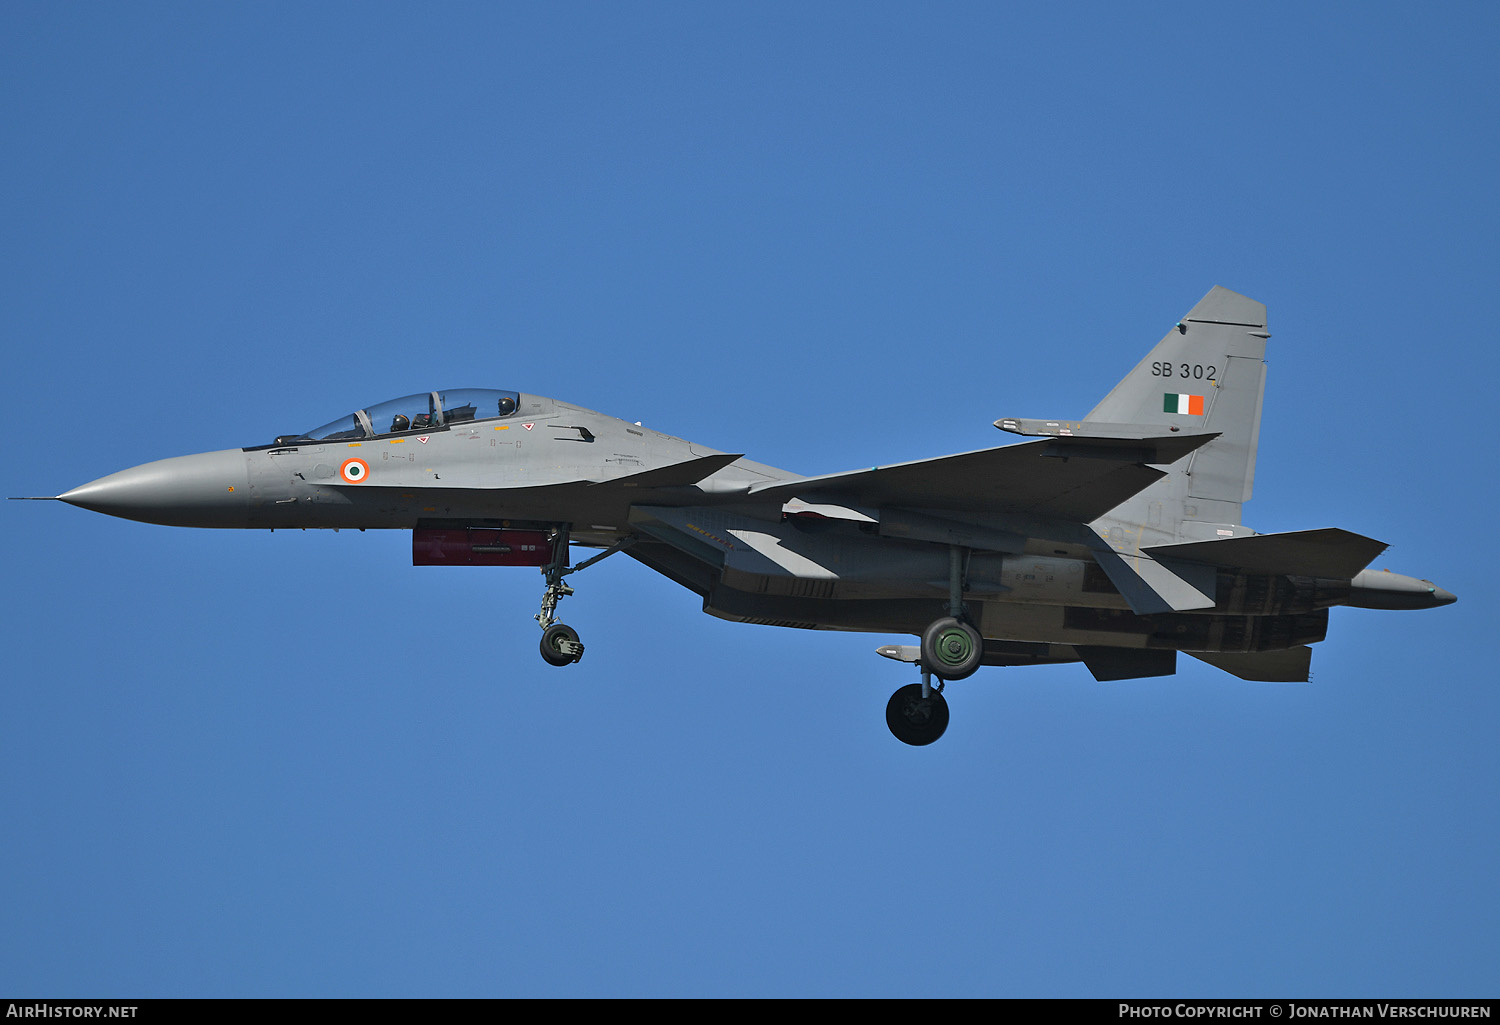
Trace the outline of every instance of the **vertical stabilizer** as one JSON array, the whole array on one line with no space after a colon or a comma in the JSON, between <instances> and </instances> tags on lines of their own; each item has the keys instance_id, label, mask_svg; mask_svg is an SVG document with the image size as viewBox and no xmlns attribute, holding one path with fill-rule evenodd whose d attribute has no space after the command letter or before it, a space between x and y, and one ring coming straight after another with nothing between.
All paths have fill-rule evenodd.
<instances>
[{"instance_id":1,"label":"vertical stabilizer","mask_svg":"<svg viewBox=\"0 0 1500 1025\"><path fill-rule=\"evenodd\" d=\"M1088 421L1151 424L1193 433L1216 432L1221 436L1172 466L1168 476L1111 512L1101 527L1117 526L1137 536L1140 545L1215 538L1241 523L1241 505L1251 497L1265 378L1266 306L1254 300L1216 285L1087 416Z\"/></svg>"}]
</instances>

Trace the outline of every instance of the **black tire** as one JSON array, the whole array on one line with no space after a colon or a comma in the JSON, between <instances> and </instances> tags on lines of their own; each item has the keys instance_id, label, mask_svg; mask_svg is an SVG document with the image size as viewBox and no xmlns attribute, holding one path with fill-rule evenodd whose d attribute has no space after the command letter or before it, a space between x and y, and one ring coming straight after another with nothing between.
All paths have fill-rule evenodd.
<instances>
[{"instance_id":1,"label":"black tire","mask_svg":"<svg viewBox=\"0 0 1500 1025\"><path fill-rule=\"evenodd\" d=\"M545 629L540 644L540 652L544 660L554 666L565 666L578 661L582 656L564 653L559 645L563 641L578 642L578 633L567 625L555 623Z\"/></svg>"},{"instance_id":2,"label":"black tire","mask_svg":"<svg viewBox=\"0 0 1500 1025\"><path fill-rule=\"evenodd\" d=\"M889 729L897 739L910 746L924 746L932 743L942 736L949 724L949 711L945 698L938 691L930 690L928 698L922 698L922 684L910 684L897 690L888 702L886 718Z\"/></svg>"},{"instance_id":3,"label":"black tire","mask_svg":"<svg viewBox=\"0 0 1500 1025\"><path fill-rule=\"evenodd\" d=\"M961 680L973 674L981 665L984 653L984 640L974 626L952 617L944 617L933 622L924 633L921 640L920 657L922 667L944 680Z\"/></svg>"}]
</instances>

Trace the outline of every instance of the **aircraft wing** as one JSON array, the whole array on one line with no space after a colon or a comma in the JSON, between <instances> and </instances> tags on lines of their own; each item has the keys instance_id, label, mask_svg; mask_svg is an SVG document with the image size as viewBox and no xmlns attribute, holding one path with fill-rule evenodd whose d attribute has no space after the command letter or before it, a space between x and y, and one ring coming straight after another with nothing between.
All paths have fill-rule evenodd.
<instances>
[{"instance_id":1,"label":"aircraft wing","mask_svg":"<svg viewBox=\"0 0 1500 1025\"><path fill-rule=\"evenodd\" d=\"M1216 434L1174 434L1148 438L1055 438L870 469L756 486L750 490L750 498L785 500L816 497L868 506L897 506L983 512L1010 511L1057 517L1079 522L1090 522L1166 475L1148 464L1170 464L1212 440Z\"/></svg>"}]
</instances>

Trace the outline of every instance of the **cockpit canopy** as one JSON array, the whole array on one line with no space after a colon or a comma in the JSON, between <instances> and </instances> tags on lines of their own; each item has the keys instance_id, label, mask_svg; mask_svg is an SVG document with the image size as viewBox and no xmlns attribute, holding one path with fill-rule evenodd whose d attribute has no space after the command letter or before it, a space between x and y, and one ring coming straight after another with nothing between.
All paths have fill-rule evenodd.
<instances>
[{"instance_id":1,"label":"cockpit canopy","mask_svg":"<svg viewBox=\"0 0 1500 1025\"><path fill-rule=\"evenodd\" d=\"M419 431L431 431L466 422L507 417L516 413L520 393L486 389L454 389L417 394L391 400L359 410L297 437L278 439L279 444L295 440L320 441L353 441Z\"/></svg>"}]
</instances>

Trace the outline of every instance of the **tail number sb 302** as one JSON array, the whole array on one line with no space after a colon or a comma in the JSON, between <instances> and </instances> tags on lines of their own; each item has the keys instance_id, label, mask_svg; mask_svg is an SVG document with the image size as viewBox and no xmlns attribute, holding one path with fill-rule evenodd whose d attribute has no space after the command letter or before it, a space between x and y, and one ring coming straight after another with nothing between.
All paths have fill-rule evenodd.
<instances>
[{"instance_id":1,"label":"tail number sb 302","mask_svg":"<svg viewBox=\"0 0 1500 1025\"><path fill-rule=\"evenodd\" d=\"M1215 380L1217 376L1216 368L1210 365L1163 362L1152 362L1152 376L1168 378L1177 377L1199 380Z\"/></svg>"}]
</instances>

